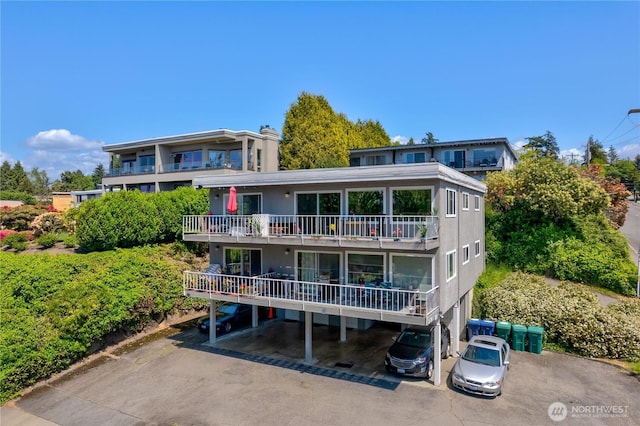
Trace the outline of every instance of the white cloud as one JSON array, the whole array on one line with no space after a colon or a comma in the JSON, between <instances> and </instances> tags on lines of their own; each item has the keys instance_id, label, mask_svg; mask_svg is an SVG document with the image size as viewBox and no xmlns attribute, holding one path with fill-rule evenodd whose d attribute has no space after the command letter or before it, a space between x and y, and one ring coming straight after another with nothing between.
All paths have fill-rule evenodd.
<instances>
[{"instance_id":1,"label":"white cloud","mask_svg":"<svg viewBox=\"0 0 640 426\"><path fill-rule=\"evenodd\" d=\"M567 163L576 163L580 164L584 161L585 149L571 148L567 150L561 150L559 155L561 159L563 159Z\"/></svg>"},{"instance_id":2,"label":"white cloud","mask_svg":"<svg viewBox=\"0 0 640 426\"><path fill-rule=\"evenodd\" d=\"M72 134L68 129L54 129L40 132L26 141L26 146L33 149L26 154L25 158L21 161L25 170L29 171L34 167L46 171L48 176L51 181L59 179L62 172L80 170L86 175L91 174L97 165L101 163L108 169L108 154L102 151L103 142L89 139L79 135Z\"/></svg>"},{"instance_id":3,"label":"white cloud","mask_svg":"<svg viewBox=\"0 0 640 426\"><path fill-rule=\"evenodd\" d=\"M11 156L10 154L0 151L0 164L5 162L6 161L13 165L15 162L15 161Z\"/></svg>"},{"instance_id":4,"label":"white cloud","mask_svg":"<svg viewBox=\"0 0 640 426\"><path fill-rule=\"evenodd\" d=\"M527 143L528 142L523 139L522 139L510 144L512 145L512 147L516 150L521 150Z\"/></svg>"},{"instance_id":5,"label":"white cloud","mask_svg":"<svg viewBox=\"0 0 640 426\"><path fill-rule=\"evenodd\" d=\"M406 144L409 140L410 138L403 136L395 136L391 138L392 142L398 142L401 144Z\"/></svg>"},{"instance_id":6,"label":"white cloud","mask_svg":"<svg viewBox=\"0 0 640 426\"><path fill-rule=\"evenodd\" d=\"M621 148L621 149L617 151L619 158L624 159L629 159L634 160L637 155L640 155L640 144L629 144L631 145L626 145Z\"/></svg>"},{"instance_id":7,"label":"white cloud","mask_svg":"<svg viewBox=\"0 0 640 426\"><path fill-rule=\"evenodd\" d=\"M72 134L69 130L63 129L51 129L53 130L41 131L36 135L27 139L26 144L29 148L42 149L50 151L66 151L71 150L75 151L82 150L90 150L101 149L103 143L99 141L95 141L87 139L81 136Z\"/></svg>"}]
</instances>

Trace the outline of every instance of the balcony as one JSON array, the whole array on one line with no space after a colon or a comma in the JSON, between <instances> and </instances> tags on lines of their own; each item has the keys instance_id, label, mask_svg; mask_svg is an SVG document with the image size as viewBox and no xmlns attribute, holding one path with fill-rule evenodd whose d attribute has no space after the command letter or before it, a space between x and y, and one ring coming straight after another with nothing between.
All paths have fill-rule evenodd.
<instances>
[{"instance_id":1,"label":"balcony","mask_svg":"<svg viewBox=\"0 0 640 426\"><path fill-rule=\"evenodd\" d=\"M142 166L135 163L126 167L118 168L113 168L108 171L105 175L105 177L113 177L133 175L151 174L155 173L155 165L144 165Z\"/></svg>"},{"instance_id":2,"label":"balcony","mask_svg":"<svg viewBox=\"0 0 640 426\"><path fill-rule=\"evenodd\" d=\"M212 273L185 271L183 275L184 296L214 300L310 312L416 325L426 325L436 320L439 313L439 288L435 287L427 291L398 289L382 282L379 287L371 285L350 285L300 281L286 277L281 277L271 273L253 277Z\"/></svg>"},{"instance_id":3,"label":"balcony","mask_svg":"<svg viewBox=\"0 0 640 426\"><path fill-rule=\"evenodd\" d=\"M279 244L360 247L431 249L438 247L438 216L374 215L281 215L255 214L253 215L193 215L183 216L183 239L190 241L229 242L262 239L264 243Z\"/></svg>"}]
</instances>

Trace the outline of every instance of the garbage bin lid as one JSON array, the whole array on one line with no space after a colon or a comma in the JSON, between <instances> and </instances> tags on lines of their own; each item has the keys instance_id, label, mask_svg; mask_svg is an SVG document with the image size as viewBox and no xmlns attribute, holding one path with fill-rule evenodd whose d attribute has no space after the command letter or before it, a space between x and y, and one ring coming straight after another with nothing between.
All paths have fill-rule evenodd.
<instances>
[{"instance_id":1,"label":"garbage bin lid","mask_svg":"<svg viewBox=\"0 0 640 426\"><path fill-rule=\"evenodd\" d=\"M538 334L542 334L544 333L544 329L542 327L536 326L529 326L527 330L529 332L527 333Z\"/></svg>"},{"instance_id":2,"label":"garbage bin lid","mask_svg":"<svg viewBox=\"0 0 640 426\"><path fill-rule=\"evenodd\" d=\"M527 327L523 325L515 324L513 324L512 327L513 330L518 331L527 331Z\"/></svg>"}]
</instances>

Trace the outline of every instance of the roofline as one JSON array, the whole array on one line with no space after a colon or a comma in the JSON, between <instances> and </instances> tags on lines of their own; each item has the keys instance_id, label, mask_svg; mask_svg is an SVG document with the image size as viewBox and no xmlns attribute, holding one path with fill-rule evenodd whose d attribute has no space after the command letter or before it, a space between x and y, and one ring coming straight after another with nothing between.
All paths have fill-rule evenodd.
<instances>
[{"instance_id":1,"label":"roofline","mask_svg":"<svg viewBox=\"0 0 640 426\"><path fill-rule=\"evenodd\" d=\"M204 139L225 137L233 138L237 138L245 136L250 136L256 138L269 138L269 134L263 134L254 132L247 130L233 131L228 129L220 128L222 129L168 136L158 137L118 143L103 145L103 151L108 151L121 149L168 143L196 141Z\"/></svg>"},{"instance_id":2,"label":"roofline","mask_svg":"<svg viewBox=\"0 0 640 426\"><path fill-rule=\"evenodd\" d=\"M509 141L506 137L498 137L496 138L490 138L466 140L439 142L431 144L426 144L424 143L412 145L396 145L374 148L363 148L350 150L350 153L362 153L386 151L401 150L399 151L421 149L425 148L450 147L464 145L484 145L500 143L505 145L507 148L516 159L518 158Z\"/></svg>"},{"instance_id":3,"label":"roofline","mask_svg":"<svg viewBox=\"0 0 640 426\"><path fill-rule=\"evenodd\" d=\"M205 175L193 177L192 185L199 188L224 189L234 186L238 188L247 187L288 186L310 184L325 184L344 183L392 181L405 181L409 179L436 179L473 189L486 194L486 185L471 177L437 162L421 163L352 167L313 169L291 170L257 173L253 172L230 175Z\"/></svg>"}]
</instances>

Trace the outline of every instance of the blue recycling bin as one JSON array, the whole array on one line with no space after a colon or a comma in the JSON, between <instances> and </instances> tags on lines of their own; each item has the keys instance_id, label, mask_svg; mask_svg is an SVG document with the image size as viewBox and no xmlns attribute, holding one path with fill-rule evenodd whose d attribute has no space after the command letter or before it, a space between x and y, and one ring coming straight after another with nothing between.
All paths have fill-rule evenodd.
<instances>
[{"instance_id":1,"label":"blue recycling bin","mask_svg":"<svg viewBox=\"0 0 640 426\"><path fill-rule=\"evenodd\" d=\"M481 328L482 320L472 318L468 320L467 325L467 341L471 340L472 336L479 335L481 334Z\"/></svg>"},{"instance_id":2,"label":"blue recycling bin","mask_svg":"<svg viewBox=\"0 0 640 426\"><path fill-rule=\"evenodd\" d=\"M495 321L487 320L480 320L480 334L485 335L493 335L495 330Z\"/></svg>"}]
</instances>

